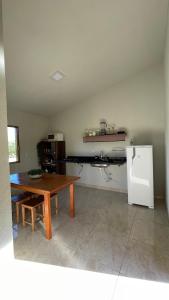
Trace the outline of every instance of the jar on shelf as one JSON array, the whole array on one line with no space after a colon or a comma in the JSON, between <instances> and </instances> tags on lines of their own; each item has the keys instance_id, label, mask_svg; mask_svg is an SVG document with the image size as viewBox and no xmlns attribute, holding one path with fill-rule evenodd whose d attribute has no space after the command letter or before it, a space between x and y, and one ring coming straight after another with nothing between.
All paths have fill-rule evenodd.
<instances>
[{"instance_id":1,"label":"jar on shelf","mask_svg":"<svg viewBox=\"0 0 169 300\"><path fill-rule=\"evenodd\" d=\"M106 135L107 121L105 119L101 119L100 122L100 134L102 135Z\"/></svg>"},{"instance_id":2,"label":"jar on shelf","mask_svg":"<svg viewBox=\"0 0 169 300\"><path fill-rule=\"evenodd\" d=\"M100 134L100 129L98 127L96 130L96 136L99 136Z\"/></svg>"},{"instance_id":3,"label":"jar on shelf","mask_svg":"<svg viewBox=\"0 0 169 300\"><path fill-rule=\"evenodd\" d=\"M112 125L110 124L109 123L106 129L106 134L111 135L115 133L115 126L113 123Z\"/></svg>"}]
</instances>

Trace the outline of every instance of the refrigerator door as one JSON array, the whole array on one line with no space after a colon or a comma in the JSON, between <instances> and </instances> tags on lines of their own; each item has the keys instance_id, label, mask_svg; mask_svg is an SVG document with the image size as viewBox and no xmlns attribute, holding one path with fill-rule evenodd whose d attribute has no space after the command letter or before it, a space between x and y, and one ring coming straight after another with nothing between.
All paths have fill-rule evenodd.
<instances>
[{"instance_id":1,"label":"refrigerator door","mask_svg":"<svg viewBox=\"0 0 169 300\"><path fill-rule=\"evenodd\" d=\"M133 146L131 147L127 147L127 170L128 192L128 203L131 204L136 204L143 205L147 206L151 208L154 208L154 200L153 177L153 163L152 146Z\"/></svg>"}]
</instances>

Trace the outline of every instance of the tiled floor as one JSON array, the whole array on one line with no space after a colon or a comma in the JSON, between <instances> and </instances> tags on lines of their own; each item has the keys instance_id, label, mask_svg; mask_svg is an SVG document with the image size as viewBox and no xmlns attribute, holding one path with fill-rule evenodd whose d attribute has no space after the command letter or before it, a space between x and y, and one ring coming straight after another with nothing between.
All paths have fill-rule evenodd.
<instances>
[{"instance_id":1,"label":"tiled floor","mask_svg":"<svg viewBox=\"0 0 169 300\"><path fill-rule=\"evenodd\" d=\"M155 210L127 204L127 195L110 191L99 190L77 186L75 198L76 200L76 218L70 219L68 213L68 191L59 194L60 209L58 217L55 215L54 206L52 212L53 234L53 239L49 241L44 238L43 224L37 224L37 230L32 234L30 226L24 228L20 225L14 227L14 239L15 258L20 259L67 267L98 272L120 276L119 279L124 277L149 280L159 282L165 282L169 283L169 220L164 205L160 202L156 204Z\"/></svg>"}]
</instances>

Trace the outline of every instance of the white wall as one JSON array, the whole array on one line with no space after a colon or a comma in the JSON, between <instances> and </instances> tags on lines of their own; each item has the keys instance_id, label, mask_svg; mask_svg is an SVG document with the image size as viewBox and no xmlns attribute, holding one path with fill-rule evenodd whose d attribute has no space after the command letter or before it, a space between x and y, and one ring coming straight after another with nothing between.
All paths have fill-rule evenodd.
<instances>
[{"instance_id":1,"label":"white wall","mask_svg":"<svg viewBox=\"0 0 169 300\"><path fill-rule=\"evenodd\" d=\"M36 146L37 144L41 139L46 137L48 132L48 118L23 112L8 109L8 124L10 125L19 126L19 131L20 153L20 163L10 164L11 172L16 172L27 171L33 168L37 168L38 167L38 163Z\"/></svg>"},{"instance_id":2,"label":"white wall","mask_svg":"<svg viewBox=\"0 0 169 300\"><path fill-rule=\"evenodd\" d=\"M6 98L5 74L4 61L3 43L2 38L2 1L0 0L0 261L4 262L5 261L10 261L10 258L13 258L13 245L12 234L11 205L10 196L9 175L8 153L7 138L7 129L6 131L7 123Z\"/></svg>"},{"instance_id":3,"label":"white wall","mask_svg":"<svg viewBox=\"0 0 169 300\"><path fill-rule=\"evenodd\" d=\"M168 18L168 22L167 33L166 42L165 61L165 78L166 96L166 102L165 111L166 123L165 140L166 158L166 198L168 213L169 215L169 16Z\"/></svg>"},{"instance_id":4,"label":"white wall","mask_svg":"<svg viewBox=\"0 0 169 300\"><path fill-rule=\"evenodd\" d=\"M98 151L103 150L107 153L112 153L112 147L124 147L128 144L130 139L134 136L136 144L154 144L154 150L155 184L155 193L159 196L164 196L164 118L164 77L162 65L158 65L141 73L134 77L122 82L101 94L97 95L90 99L87 99L56 115L51 121L51 131L61 131L65 134L67 155L89 154L93 154ZM115 123L117 127L122 126L127 127L129 134L128 141L117 143L88 143L84 144L82 140L83 133L86 128L94 127L98 127L100 118L106 118L108 122ZM81 182L87 184L102 186L125 191L127 189L126 184L126 165L121 167L114 166L110 168L113 175L113 181L107 183L100 177L98 169L93 169L88 165L85 170L81 175ZM68 173L74 174L78 172L76 167L70 163L67 168Z\"/></svg>"}]
</instances>

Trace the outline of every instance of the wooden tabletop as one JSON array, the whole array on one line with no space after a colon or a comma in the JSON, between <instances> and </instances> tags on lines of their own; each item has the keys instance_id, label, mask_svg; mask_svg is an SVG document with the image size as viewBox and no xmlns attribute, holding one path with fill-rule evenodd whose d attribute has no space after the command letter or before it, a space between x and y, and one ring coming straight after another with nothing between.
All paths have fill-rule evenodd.
<instances>
[{"instance_id":1,"label":"wooden tabletop","mask_svg":"<svg viewBox=\"0 0 169 300\"><path fill-rule=\"evenodd\" d=\"M72 183L80 178L80 177L73 176L69 176L53 174L46 173L42 175L42 177L38 179L31 179L28 175L27 173L18 173L10 175L10 179L11 187L36 193L44 195L45 193L46 192L55 193Z\"/></svg>"}]
</instances>

